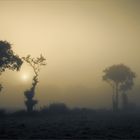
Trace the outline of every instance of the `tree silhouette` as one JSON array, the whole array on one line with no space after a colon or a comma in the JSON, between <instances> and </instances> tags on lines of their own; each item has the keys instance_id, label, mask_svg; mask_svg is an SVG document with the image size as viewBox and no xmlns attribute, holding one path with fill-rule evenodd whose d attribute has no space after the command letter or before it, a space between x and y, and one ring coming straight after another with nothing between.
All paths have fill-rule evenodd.
<instances>
[{"instance_id":1,"label":"tree silhouette","mask_svg":"<svg viewBox=\"0 0 140 140\"><path fill-rule=\"evenodd\" d=\"M108 67L110 68L106 68L103 72L105 73L103 77L103 80L107 81L112 87L113 89L113 98L112 96L113 104L113 109L114 111L118 111L119 103L119 91L127 91L127 90L132 88L133 82L133 78L135 78L135 73L131 71L132 70L128 67L122 64L117 64L119 65L115 65Z\"/></svg>"},{"instance_id":2,"label":"tree silhouette","mask_svg":"<svg viewBox=\"0 0 140 140\"><path fill-rule=\"evenodd\" d=\"M1 91L3 87L2 86L0 83L0 91Z\"/></svg>"},{"instance_id":3,"label":"tree silhouette","mask_svg":"<svg viewBox=\"0 0 140 140\"><path fill-rule=\"evenodd\" d=\"M23 57L23 60L29 64L32 68L34 72L35 76L34 74L32 85L32 86L29 90L25 91L25 92L24 94L27 100L26 99L25 104L27 108L28 113L29 112L32 112L34 107L38 102L38 101L33 99L35 95L35 91L36 85L37 85L39 81L38 78L40 70L41 65L42 66L45 66L46 64L46 60L41 54L40 57L35 58L31 58L31 55L27 55L27 57Z\"/></svg>"},{"instance_id":4,"label":"tree silhouette","mask_svg":"<svg viewBox=\"0 0 140 140\"><path fill-rule=\"evenodd\" d=\"M134 73L132 74L131 74L129 78L120 86L120 90L122 93L122 106L124 110L127 110L128 108L129 102L128 101L128 97L126 92L132 89L134 85L134 78L136 77Z\"/></svg>"},{"instance_id":5,"label":"tree silhouette","mask_svg":"<svg viewBox=\"0 0 140 140\"><path fill-rule=\"evenodd\" d=\"M17 70L17 72L20 68L23 62L21 58L17 55L16 56L11 47L11 44L9 42L5 41L0 41L0 76L6 69ZM2 86L0 83L0 91L1 91L3 87Z\"/></svg>"}]
</instances>

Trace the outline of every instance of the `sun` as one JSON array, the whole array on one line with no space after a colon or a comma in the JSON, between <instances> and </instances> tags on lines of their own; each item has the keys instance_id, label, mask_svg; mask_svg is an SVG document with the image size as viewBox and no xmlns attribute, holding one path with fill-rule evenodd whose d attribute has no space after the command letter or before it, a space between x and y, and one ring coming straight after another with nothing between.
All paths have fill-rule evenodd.
<instances>
[{"instance_id":1,"label":"sun","mask_svg":"<svg viewBox=\"0 0 140 140\"><path fill-rule=\"evenodd\" d=\"M24 74L21 75L21 77L22 81L28 81L29 77L29 75L24 73Z\"/></svg>"}]
</instances>

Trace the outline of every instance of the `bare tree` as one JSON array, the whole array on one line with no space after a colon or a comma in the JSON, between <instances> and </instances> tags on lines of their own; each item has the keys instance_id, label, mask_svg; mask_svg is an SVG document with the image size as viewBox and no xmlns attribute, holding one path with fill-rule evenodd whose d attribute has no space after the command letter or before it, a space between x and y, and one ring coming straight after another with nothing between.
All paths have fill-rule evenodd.
<instances>
[{"instance_id":1,"label":"bare tree","mask_svg":"<svg viewBox=\"0 0 140 140\"><path fill-rule=\"evenodd\" d=\"M119 107L119 92L120 90L124 90L124 87L127 85L128 87L128 84L125 83L128 83L130 81L132 82L133 80L131 79L135 78L135 73L131 71L132 70L128 67L122 64L117 64L119 65L114 65L107 68L103 71L105 73L103 77L103 81L104 80L111 84L111 85L114 90L113 97L112 96L113 100L113 109L114 111L118 111ZM129 87L130 89L130 86Z\"/></svg>"},{"instance_id":2,"label":"bare tree","mask_svg":"<svg viewBox=\"0 0 140 140\"><path fill-rule=\"evenodd\" d=\"M39 81L38 78L41 66L45 66L46 64L46 60L41 54L40 57L34 58L31 57L31 55L26 56L28 57L23 57L23 60L29 64L32 68L35 75L34 75L33 79L32 86L29 90L25 91L25 92L24 94L27 100L26 99L25 104L27 108L28 113L29 112L32 112L34 108L34 107L38 102L38 101L33 99L35 95L35 91L36 85L37 85Z\"/></svg>"},{"instance_id":3,"label":"bare tree","mask_svg":"<svg viewBox=\"0 0 140 140\"><path fill-rule=\"evenodd\" d=\"M17 70L17 72L20 68L23 62L21 58L17 55L16 56L11 47L11 44L9 42L5 41L0 41L0 75L7 69L13 70ZM0 91L1 91L3 87L2 86L0 83Z\"/></svg>"}]
</instances>

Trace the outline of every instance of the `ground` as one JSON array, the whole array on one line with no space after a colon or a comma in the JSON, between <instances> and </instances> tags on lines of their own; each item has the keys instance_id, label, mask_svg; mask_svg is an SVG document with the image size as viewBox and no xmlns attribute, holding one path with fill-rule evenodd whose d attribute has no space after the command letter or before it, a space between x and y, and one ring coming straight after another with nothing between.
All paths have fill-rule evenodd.
<instances>
[{"instance_id":1,"label":"ground","mask_svg":"<svg viewBox=\"0 0 140 140\"><path fill-rule=\"evenodd\" d=\"M0 139L140 139L140 114L138 113L125 113L127 114L121 113L117 114L117 113L101 112L88 113L84 112L84 113L79 112L81 113L76 112L78 113L63 113L57 114L29 115L14 115L4 116L0 118Z\"/></svg>"}]
</instances>

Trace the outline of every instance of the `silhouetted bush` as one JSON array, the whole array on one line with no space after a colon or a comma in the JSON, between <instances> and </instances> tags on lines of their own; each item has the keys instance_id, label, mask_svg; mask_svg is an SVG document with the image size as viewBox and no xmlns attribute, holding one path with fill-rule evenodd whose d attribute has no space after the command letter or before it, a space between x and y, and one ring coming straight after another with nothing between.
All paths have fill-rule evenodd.
<instances>
[{"instance_id":1,"label":"silhouetted bush","mask_svg":"<svg viewBox=\"0 0 140 140\"><path fill-rule=\"evenodd\" d=\"M11 114L8 114L16 117L25 117L30 116L33 117L31 116L35 117L36 116L40 116L40 112L38 111L27 112L26 110L20 110L16 111Z\"/></svg>"},{"instance_id":2,"label":"silhouetted bush","mask_svg":"<svg viewBox=\"0 0 140 140\"><path fill-rule=\"evenodd\" d=\"M28 113L24 110L19 110L14 112L10 115L17 116L24 116Z\"/></svg>"},{"instance_id":3,"label":"silhouetted bush","mask_svg":"<svg viewBox=\"0 0 140 140\"><path fill-rule=\"evenodd\" d=\"M45 106L40 109L40 112L45 113L58 114L68 113L70 110L64 103L54 103L52 104L51 104L47 107Z\"/></svg>"},{"instance_id":4,"label":"silhouetted bush","mask_svg":"<svg viewBox=\"0 0 140 140\"><path fill-rule=\"evenodd\" d=\"M6 111L4 109L0 109L0 117L2 117L6 115Z\"/></svg>"}]
</instances>

